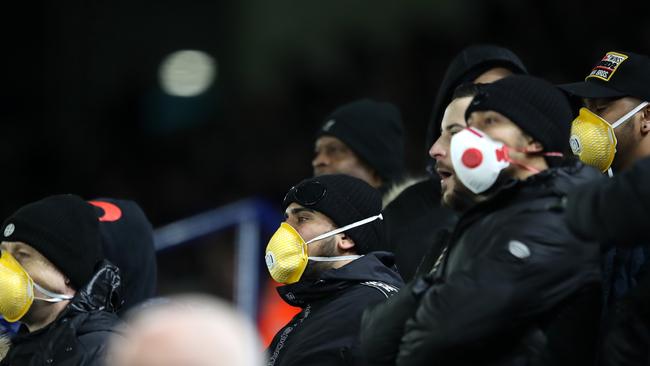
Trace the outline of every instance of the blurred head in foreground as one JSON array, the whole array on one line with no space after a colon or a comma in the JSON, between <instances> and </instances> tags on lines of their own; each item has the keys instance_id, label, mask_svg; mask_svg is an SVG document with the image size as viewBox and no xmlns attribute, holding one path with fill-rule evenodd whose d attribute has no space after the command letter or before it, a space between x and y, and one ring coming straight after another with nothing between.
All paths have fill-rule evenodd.
<instances>
[{"instance_id":1,"label":"blurred head in foreground","mask_svg":"<svg viewBox=\"0 0 650 366\"><path fill-rule=\"evenodd\" d=\"M253 366L260 366L264 364L263 348L251 323L229 304L215 298L203 295L184 295L143 305L129 315L121 336L114 337L108 347L107 366L206 366L210 365Z\"/></svg>"}]
</instances>

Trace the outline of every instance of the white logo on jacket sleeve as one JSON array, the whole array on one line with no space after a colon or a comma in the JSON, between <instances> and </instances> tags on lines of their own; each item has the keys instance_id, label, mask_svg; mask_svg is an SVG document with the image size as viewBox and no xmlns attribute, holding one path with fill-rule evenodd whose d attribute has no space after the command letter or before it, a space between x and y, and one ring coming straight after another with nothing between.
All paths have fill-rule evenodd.
<instances>
[{"instance_id":1,"label":"white logo on jacket sleeve","mask_svg":"<svg viewBox=\"0 0 650 366\"><path fill-rule=\"evenodd\" d=\"M515 240L511 240L508 244L508 249L511 254L517 258L522 259L524 259L530 257L531 253L529 247L523 243L519 241Z\"/></svg>"}]
</instances>

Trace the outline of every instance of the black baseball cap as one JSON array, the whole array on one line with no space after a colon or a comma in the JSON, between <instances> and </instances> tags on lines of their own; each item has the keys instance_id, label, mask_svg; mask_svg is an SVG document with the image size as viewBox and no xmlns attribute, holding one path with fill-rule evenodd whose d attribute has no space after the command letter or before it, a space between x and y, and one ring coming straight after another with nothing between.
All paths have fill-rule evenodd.
<instances>
[{"instance_id":1,"label":"black baseball cap","mask_svg":"<svg viewBox=\"0 0 650 366\"><path fill-rule=\"evenodd\" d=\"M641 99L645 101L650 101L650 57L630 52L610 51L598 62L587 76L583 82L559 85L559 88L574 96L585 98L620 98L629 96Z\"/></svg>"}]
</instances>

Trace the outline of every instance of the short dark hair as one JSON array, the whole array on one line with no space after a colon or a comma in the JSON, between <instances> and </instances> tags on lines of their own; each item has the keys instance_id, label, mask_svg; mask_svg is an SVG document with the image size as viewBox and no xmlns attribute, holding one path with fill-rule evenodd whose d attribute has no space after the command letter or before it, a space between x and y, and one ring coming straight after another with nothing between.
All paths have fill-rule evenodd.
<instances>
[{"instance_id":1,"label":"short dark hair","mask_svg":"<svg viewBox=\"0 0 650 366\"><path fill-rule=\"evenodd\" d=\"M456 87L452 95L452 100L458 99L459 98L470 97L474 97L478 92L478 85L480 84L476 84L471 82L461 84L457 87Z\"/></svg>"}]
</instances>

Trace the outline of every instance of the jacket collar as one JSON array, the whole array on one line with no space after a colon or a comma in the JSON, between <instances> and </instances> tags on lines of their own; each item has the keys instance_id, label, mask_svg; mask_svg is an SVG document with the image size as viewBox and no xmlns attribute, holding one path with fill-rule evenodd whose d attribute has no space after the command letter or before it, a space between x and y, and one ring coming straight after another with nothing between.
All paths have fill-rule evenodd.
<instances>
[{"instance_id":1,"label":"jacket collar","mask_svg":"<svg viewBox=\"0 0 650 366\"><path fill-rule=\"evenodd\" d=\"M279 287L277 288L278 292L285 302L293 306L303 307L311 302L316 301L334 296L339 292L355 284L366 281L377 281L386 283L393 286L400 287L403 283L401 278L394 268L394 257L392 253L384 252L371 252L356 260L338 269L331 269L323 272L317 280L302 280L296 283Z\"/></svg>"}]
</instances>

